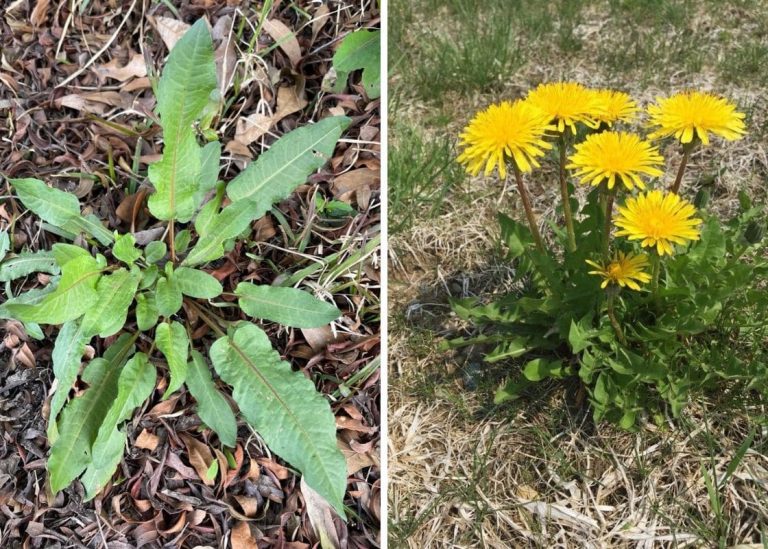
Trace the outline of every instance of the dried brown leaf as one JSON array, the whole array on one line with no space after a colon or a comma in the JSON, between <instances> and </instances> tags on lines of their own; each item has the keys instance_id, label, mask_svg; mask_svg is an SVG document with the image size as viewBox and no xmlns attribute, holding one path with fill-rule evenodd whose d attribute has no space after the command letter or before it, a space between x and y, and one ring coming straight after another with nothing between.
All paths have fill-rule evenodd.
<instances>
[{"instance_id":1,"label":"dried brown leaf","mask_svg":"<svg viewBox=\"0 0 768 549\"><path fill-rule=\"evenodd\" d=\"M142 53L135 53L124 66L121 67L118 59L116 58L103 65L95 67L95 71L101 76L107 78L111 78L123 82L135 77L147 77L147 67Z\"/></svg>"},{"instance_id":2,"label":"dried brown leaf","mask_svg":"<svg viewBox=\"0 0 768 549\"><path fill-rule=\"evenodd\" d=\"M268 19L264 21L263 28L275 41L288 57L293 67L297 66L301 59L301 50L297 39L293 31L280 21L275 19Z\"/></svg>"},{"instance_id":3,"label":"dried brown leaf","mask_svg":"<svg viewBox=\"0 0 768 549\"><path fill-rule=\"evenodd\" d=\"M251 518L256 517L258 510L258 502L257 498L241 495L235 495L234 498L237 502L243 511L243 513L246 517Z\"/></svg>"},{"instance_id":4,"label":"dried brown leaf","mask_svg":"<svg viewBox=\"0 0 768 549\"><path fill-rule=\"evenodd\" d=\"M214 460L211 450L207 445L194 438L184 435L179 435L187 448L189 461L205 485L212 486L215 484L215 479L209 477L208 472L210 467Z\"/></svg>"},{"instance_id":5,"label":"dried brown leaf","mask_svg":"<svg viewBox=\"0 0 768 549\"><path fill-rule=\"evenodd\" d=\"M235 136L235 140L244 145L249 145L265 134L278 122L287 116L301 110L307 105L307 101L303 97L303 90L299 90L298 87L283 87L278 90L277 99L277 107L274 113L270 114L258 112L238 120Z\"/></svg>"},{"instance_id":6,"label":"dried brown leaf","mask_svg":"<svg viewBox=\"0 0 768 549\"><path fill-rule=\"evenodd\" d=\"M357 452L351 445L341 438L337 438L337 443L346 459L348 475L352 475L366 467L377 465L377 461L370 452Z\"/></svg>"},{"instance_id":7,"label":"dried brown leaf","mask_svg":"<svg viewBox=\"0 0 768 549\"><path fill-rule=\"evenodd\" d=\"M354 431L369 434L376 432L377 428L364 425L360 420L344 416L336 416L336 425L338 429Z\"/></svg>"},{"instance_id":8,"label":"dried brown leaf","mask_svg":"<svg viewBox=\"0 0 768 549\"><path fill-rule=\"evenodd\" d=\"M151 433L147 429L143 429L137 438L135 442L135 446L139 448L148 450L152 452L156 449L160 441L159 437Z\"/></svg>"},{"instance_id":9,"label":"dried brown leaf","mask_svg":"<svg viewBox=\"0 0 768 549\"><path fill-rule=\"evenodd\" d=\"M212 30L212 39L221 41L215 52L215 60L218 80L222 96L224 96L232 83L233 77L237 62L237 54L235 49L233 27L233 18L226 14L217 20Z\"/></svg>"},{"instance_id":10,"label":"dried brown leaf","mask_svg":"<svg viewBox=\"0 0 768 549\"><path fill-rule=\"evenodd\" d=\"M327 4L323 3L318 6L313 15L312 26L312 42L314 43L317 38L318 34L329 18L330 10Z\"/></svg>"},{"instance_id":11,"label":"dried brown leaf","mask_svg":"<svg viewBox=\"0 0 768 549\"><path fill-rule=\"evenodd\" d=\"M30 16L30 21L34 27L40 27L46 22L48 9L49 8L50 0L37 0L34 8Z\"/></svg>"},{"instance_id":12,"label":"dried brown leaf","mask_svg":"<svg viewBox=\"0 0 768 549\"><path fill-rule=\"evenodd\" d=\"M157 31L169 52L172 48L190 27L190 25L181 21L168 17L158 16L154 18L154 24Z\"/></svg>"},{"instance_id":13,"label":"dried brown leaf","mask_svg":"<svg viewBox=\"0 0 768 549\"><path fill-rule=\"evenodd\" d=\"M320 540L322 549L339 549L341 546L333 520L333 515L329 503L307 484L302 476L300 483L300 488L304 497L306 510L312 526L315 533Z\"/></svg>"},{"instance_id":14,"label":"dried brown leaf","mask_svg":"<svg viewBox=\"0 0 768 549\"><path fill-rule=\"evenodd\" d=\"M309 328L301 329L302 334L309 345L316 352L322 351L328 344L334 340L333 332L329 325L318 328Z\"/></svg>"},{"instance_id":15,"label":"dried brown leaf","mask_svg":"<svg viewBox=\"0 0 768 549\"><path fill-rule=\"evenodd\" d=\"M257 549L257 543L255 539L252 535L248 523L242 521L237 523L232 527L230 541L232 549Z\"/></svg>"}]
</instances>

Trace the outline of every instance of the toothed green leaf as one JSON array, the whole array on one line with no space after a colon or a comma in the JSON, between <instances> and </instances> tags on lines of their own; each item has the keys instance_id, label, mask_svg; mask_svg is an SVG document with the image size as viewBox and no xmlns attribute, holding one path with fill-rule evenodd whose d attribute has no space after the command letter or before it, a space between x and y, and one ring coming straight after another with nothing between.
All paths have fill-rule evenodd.
<instances>
[{"instance_id":1,"label":"toothed green leaf","mask_svg":"<svg viewBox=\"0 0 768 549\"><path fill-rule=\"evenodd\" d=\"M77 258L86 257L91 257L90 253L82 247L71 244L63 243L57 243L52 246L52 251L56 261L59 266L62 267L70 261Z\"/></svg>"},{"instance_id":2,"label":"toothed green leaf","mask_svg":"<svg viewBox=\"0 0 768 549\"><path fill-rule=\"evenodd\" d=\"M321 167L331 158L338 140L351 121L348 117L338 116L323 119L317 123L301 127L284 135L227 185L227 194L233 202L247 200L253 204L252 219L260 218L276 203L290 195L296 187L306 182L307 178Z\"/></svg>"},{"instance_id":3,"label":"toothed green leaf","mask_svg":"<svg viewBox=\"0 0 768 549\"><path fill-rule=\"evenodd\" d=\"M173 276L182 293L191 297L202 299L212 299L222 294L223 288L217 279L208 273L195 269L180 267L175 271Z\"/></svg>"},{"instance_id":4,"label":"toothed green leaf","mask_svg":"<svg viewBox=\"0 0 768 549\"><path fill-rule=\"evenodd\" d=\"M374 99L380 97L380 63L381 59L380 46L380 31L361 29L346 36L333 57L333 66L336 70L339 87L343 89L346 84L349 73L355 70L363 69L362 78L362 83L369 98Z\"/></svg>"},{"instance_id":5,"label":"toothed green leaf","mask_svg":"<svg viewBox=\"0 0 768 549\"><path fill-rule=\"evenodd\" d=\"M157 190L148 200L149 209L156 218L163 220L175 219L182 222L190 221L197 208L196 196L199 190L202 165L201 155L202 149L198 144L193 124L201 115L217 85L213 48L210 33L204 19L199 19L175 45L169 56L158 85L157 96L157 109L163 129L164 146L162 159L149 167L149 178Z\"/></svg>"},{"instance_id":6,"label":"toothed green leaf","mask_svg":"<svg viewBox=\"0 0 768 549\"><path fill-rule=\"evenodd\" d=\"M196 217L194 223L195 229L199 237L202 238L210 233L210 228L219 211L224 195L224 184L219 185L215 196L201 208Z\"/></svg>"},{"instance_id":7,"label":"toothed green leaf","mask_svg":"<svg viewBox=\"0 0 768 549\"><path fill-rule=\"evenodd\" d=\"M157 308L160 314L165 317L170 317L181 309L183 300L182 292L176 281L175 273L169 277L158 279L156 287L156 302Z\"/></svg>"},{"instance_id":8,"label":"toothed green leaf","mask_svg":"<svg viewBox=\"0 0 768 549\"><path fill-rule=\"evenodd\" d=\"M77 216L73 218L66 223L61 228L75 235L83 233L94 238L100 243L105 246L111 245L114 239L111 232L105 228L97 216L91 214L87 216Z\"/></svg>"},{"instance_id":9,"label":"toothed green leaf","mask_svg":"<svg viewBox=\"0 0 768 549\"><path fill-rule=\"evenodd\" d=\"M344 518L343 501L346 485L346 461L336 445L336 431L335 420L328 403L316 390L312 382L300 372L293 372L289 363L281 360L279 354L274 351L267 335L253 324L241 323L230 335L219 338L210 348L210 356L220 377L233 388L233 397L247 421L258 431L272 451L300 470L308 484L334 506L337 512Z\"/></svg>"},{"instance_id":10,"label":"toothed green leaf","mask_svg":"<svg viewBox=\"0 0 768 549\"><path fill-rule=\"evenodd\" d=\"M69 392L77 377L85 347L90 339L83 331L80 322L71 321L64 324L60 330L55 342L52 354L53 370L57 383L56 390L51 400L47 434L52 445L58 437L58 432L56 420L58 415L65 403Z\"/></svg>"},{"instance_id":11,"label":"toothed green leaf","mask_svg":"<svg viewBox=\"0 0 768 549\"><path fill-rule=\"evenodd\" d=\"M42 219L53 225L61 227L76 217L80 217L80 207L78 199L75 195L50 187L42 181L33 178L9 179L23 205Z\"/></svg>"},{"instance_id":12,"label":"toothed green leaf","mask_svg":"<svg viewBox=\"0 0 768 549\"><path fill-rule=\"evenodd\" d=\"M236 177L227 187L227 193L233 203L226 207L211 221L206 218L202 226L201 237L182 264L191 266L211 261L224 255L224 243L242 233L252 221L260 218L277 202L287 197L313 173L325 164L332 155L339 138L350 122L349 118L341 116L327 118L317 123L294 130L283 136L268 150Z\"/></svg>"},{"instance_id":13,"label":"toothed green leaf","mask_svg":"<svg viewBox=\"0 0 768 549\"><path fill-rule=\"evenodd\" d=\"M200 238L189 254L181 264L191 266L215 260L224 255L224 242L237 236L247 229L254 218L252 205L246 201L231 203L217 214L206 228L207 233Z\"/></svg>"},{"instance_id":14,"label":"toothed green leaf","mask_svg":"<svg viewBox=\"0 0 768 549\"><path fill-rule=\"evenodd\" d=\"M136 353L123 367L117 382L117 395L103 421L93 444L91 455L91 461L81 479L86 491L86 501L92 499L107 483L114 473L123 454L126 437L118 428L121 423L130 417L134 410L143 404L150 396L155 386L156 374L154 367L144 353Z\"/></svg>"},{"instance_id":15,"label":"toothed green leaf","mask_svg":"<svg viewBox=\"0 0 768 549\"><path fill-rule=\"evenodd\" d=\"M128 336L120 338L106 353L104 357L93 359L83 371L82 380L88 384L88 389L80 396L72 400L64 409L58 424L59 436L52 446L48 466L51 490L56 493L68 485L83 472L91 461L91 449L103 420L117 395L117 382L123 365L128 356L133 352L132 338Z\"/></svg>"},{"instance_id":16,"label":"toothed green leaf","mask_svg":"<svg viewBox=\"0 0 768 549\"><path fill-rule=\"evenodd\" d=\"M141 251L135 247L135 237L131 234L116 234L115 241L112 251L114 257L130 266L132 266L136 260L141 257Z\"/></svg>"},{"instance_id":17,"label":"toothed green leaf","mask_svg":"<svg viewBox=\"0 0 768 549\"><path fill-rule=\"evenodd\" d=\"M145 258L148 263L156 263L165 257L167 251L167 247L165 243L161 241L153 241L146 245L144 255L145 253Z\"/></svg>"},{"instance_id":18,"label":"toothed green leaf","mask_svg":"<svg viewBox=\"0 0 768 549\"><path fill-rule=\"evenodd\" d=\"M165 399L182 385L186 379L189 348L189 340L184 326L179 323L174 321L169 323L163 323L157 326L155 333L155 342L158 349L162 352L166 359L170 372L170 381L167 389L163 397Z\"/></svg>"},{"instance_id":19,"label":"toothed green leaf","mask_svg":"<svg viewBox=\"0 0 768 549\"><path fill-rule=\"evenodd\" d=\"M15 318L27 322L33 322L47 324L61 324L79 317L95 304L98 294L95 288L99 278L102 268L96 260L89 256L83 256L70 261L62 267L62 276L55 291L51 293L38 303L33 305L23 304L8 304L8 309Z\"/></svg>"},{"instance_id":20,"label":"toothed green leaf","mask_svg":"<svg viewBox=\"0 0 768 549\"><path fill-rule=\"evenodd\" d=\"M39 303L47 296L54 292L55 288L58 284L59 277L54 277L49 285L43 288L30 290L10 299L4 303L0 304L0 319L10 319L15 318L10 311L8 307L17 304L33 305Z\"/></svg>"},{"instance_id":21,"label":"toothed green leaf","mask_svg":"<svg viewBox=\"0 0 768 549\"><path fill-rule=\"evenodd\" d=\"M135 311L138 329L142 331L147 331L156 325L159 317L159 312L157 308L155 296L155 292L150 292L146 294L136 294L136 301L137 303Z\"/></svg>"},{"instance_id":22,"label":"toothed green leaf","mask_svg":"<svg viewBox=\"0 0 768 549\"><path fill-rule=\"evenodd\" d=\"M51 252L40 251L34 253L24 252L13 257L6 259L0 266L0 282L6 282L26 276L34 272L42 272L54 275L60 273L60 268Z\"/></svg>"},{"instance_id":23,"label":"toothed green leaf","mask_svg":"<svg viewBox=\"0 0 768 549\"><path fill-rule=\"evenodd\" d=\"M199 190L199 197L198 202L201 202L207 192L215 188L218 181L218 175L220 170L221 142L214 141L207 144L202 148L201 155L201 172Z\"/></svg>"},{"instance_id":24,"label":"toothed green leaf","mask_svg":"<svg viewBox=\"0 0 768 549\"><path fill-rule=\"evenodd\" d=\"M334 305L318 299L306 292L294 288L278 287L240 282L234 293L239 296L239 304L241 309L250 316L260 319L264 319L283 324L287 326L302 328L310 328L321 327L340 317L342 313Z\"/></svg>"},{"instance_id":25,"label":"toothed green leaf","mask_svg":"<svg viewBox=\"0 0 768 549\"><path fill-rule=\"evenodd\" d=\"M234 447L236 443L237 429L235 416L225 397L218 391L214 383L208 366L203 356L198 352L193 350L191 354L192 358L188 365L186 385L190 392L197 402L197 414L203 422L216 432L224 446Z\"/></svg>"},{"instance_id":26,"label":"toothed green leaf","mask_svg":"<svg viewBox=\"0 0 768 549\"><path fill-rule=\"evenodd\" d=\"M97 285L98 298L93 306L86 311L82 320L83 332L88 335L98 335L103 338L116 334L125 324L129 307L133 301L141 275L140 270L135 266L131 271L122 268L110 274L102 276Z\"/></svg>"}]
</instances>

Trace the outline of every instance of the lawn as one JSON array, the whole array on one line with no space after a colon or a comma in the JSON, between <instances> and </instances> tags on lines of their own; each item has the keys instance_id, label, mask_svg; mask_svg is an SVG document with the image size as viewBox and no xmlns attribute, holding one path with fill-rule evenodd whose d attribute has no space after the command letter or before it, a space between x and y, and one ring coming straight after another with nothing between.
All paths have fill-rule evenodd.
<instances>
[{"instance_id":1,"label":"lawn","mask_svg":"<svg viewBox=\"0 0 768 549\"><path fill-rule=\"evenodd\" d=\"M497 210L524 220L519 199L495 178L469 177L455 161L457 136L475 112L500 99L515 99L545 81L574 80L591 87L610 87L628 92L644 107L657 97L692 87L726 96L746 114L748 137L738 142L722 142L693 154L683 185L690 199L703 189L711 196L710 208L725 217L738 210L738 192L744 190L758 202L765 202L768 171L765 142L768 131L765 66L768 61L768 3L763 1L657 0L639 2L621 1L415 1L394 0L389 6L390 121L389 178L390 221L389 536L392 547L701 547L768 543L768 445L765 404L757 395L724 390L690 403L681 418L643 426L636 434L593 421L589 410L575 402L576 382L546 382L515 402L493 406L493 393L515 362L484 364L481 349L471 347L460 353L438 351L438 342L472 330L450 311L448 297L490 296L510 286L516 266L504 260L495 219ZM548 161L527 180L539 218L556 220L558 197L556 163ZM676 147L661 150L668 163L664 181L672 182L680 157Z\"/></svg>"}]
</instances>

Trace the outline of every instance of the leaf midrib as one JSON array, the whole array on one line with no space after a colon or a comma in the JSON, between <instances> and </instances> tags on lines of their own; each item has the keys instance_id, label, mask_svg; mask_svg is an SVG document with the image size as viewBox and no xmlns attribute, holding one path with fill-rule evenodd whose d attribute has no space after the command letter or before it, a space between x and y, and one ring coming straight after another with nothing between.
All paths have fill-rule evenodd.
<instances>
[{"instance_id":1,"label":"leaf midrib","mask_svg":"<svg viewBox=\"0 0 768 549\"><path fill-rule=\"evenodd\" d=\"M278 301L271 301L267 299L260 299L250 294L238 294L239 298L249 300L257 303L278 306L283 309L287 309L298 312L308 313L314 315L324 315L320 312L314 311L310 309L298 307ZM320 300L316 300L320 303L330 306L330 304ZM308 296L312 297L309 293Z\"/></svg>"},{"instance_id":2,"label":"leaf midrib","mask_svg":"<svg viewBox=\"0 0 768 549\"><path fill-rule=\"evenodd\" d=\"M36 193L35 189L33 188L31 193L29 188L21 192L26 192L30 197L42 204L37 205L50 205L55 210L67 215L70 219L80 214L79 201L75 213L75 211L66 207L65 207L56 200L49 197L42 196L42 194L46 194L46 192L53 196L58 192L66 195L70 194L63 191L50 187L43 182L40 183L48 190L40 194ZM17 184L11 183L15 186Z\"/></svg>"},{"instance_id":3,"label":"leaf midrib","mask_svg":"<svg viewBox=\"0 0 768 549\"><path fill-rule=\"evenodd\" d=\"M319 451L316 447L313 439L305 429L302 423L283 399L266 377L260 372L256 366L244 352L240 347L236 345L233 338L226 337L230 345L261 380L264 384L275 396L278 401L288 413L311 447L313 456L319 463L323 463ZM329 486L333 487L333 482L331 478L327 473L325 467L320 467Z\"/></svg>"},{"instance_id":4,"label":"leaf midrib","mask_svg":"<svg viewBox=\"0 0 768 549\"><path fill-rule=\"evenodd\" d=\"M102 314L108 309L108 305L110 305L115 302L120 295L120 291L123 289L126 284L131 284L135 279L138 284L138 281L134 275L129 271L126 270L126 275L113 290L104 302L103 306L100 309Z\"/></svg>"},{"instance_id":5,"label":"leaf midrib","mask_svg":"<svg viewBox=\"0 0 768 549\"><path fill-rule=\"evenodd\" d=\"M171 172L168 189L169 191L168 201L171 213L170 217L172 222L177 216L176 205L176 188L177 170L176 170L180 138L185 127L184 120L184 110L190 94L188 93L191 76L194 71L194 67L189 67L198 56L198 51L204 44L199 35L195 35L195 40L188 56L189 64L180 64L179 67L184 73L185 78L184 91L181 96L178 121L172 146L171 165Z\"/></svg>"},{"instance_id":6,"label":"leaf midrib","mask_svg":"<svg viewBox=\"0 0 768 549\"><path fill-rule=\"evenodd\" d=\"M286 170L294 165L297 159L303 157L308 152L315 148L316 145L326 139L328 135L338 130L338 126L335 126L327 131L319 138L308 146L298 154L294 156L293 161L285 163L277 170L273 171L271 175L261 181L261 183L256 183L251 192L244 194L236 200L251 200L251 196L265 187L267 184L280 175ZM245 176L237 176L242 177L245 181Z\"/></svg>"},{"instance_id":7,"label":"leaf midrib","mask_svg":"<svg viewBox=\"0 0 768 549\"><path fill-rule=\"evenodd\" d=\"M114 358L115 360L111 362L103 359L110 368L108 372L103 377L99 386L103 390L110 378L116 375L119 377L120 370L115 365L120 363L125 354L131 349L132 345L125 345L118 355ZM65 459L61 462L66 463L74 454L73 450L76 444L70 444L65 447ZM87 418L93 410L99 401L98 397L94 397L87 408L88 414L83 414L82 417ZM75 435L71 440L77 441L85 427L87 422L85 420L80 422ZM60 434L58 440L62 440L61 433ZM92 449L88 449L89 455ZM98 438L98 429L96 432Z\"/></svg>"}]
</instances>

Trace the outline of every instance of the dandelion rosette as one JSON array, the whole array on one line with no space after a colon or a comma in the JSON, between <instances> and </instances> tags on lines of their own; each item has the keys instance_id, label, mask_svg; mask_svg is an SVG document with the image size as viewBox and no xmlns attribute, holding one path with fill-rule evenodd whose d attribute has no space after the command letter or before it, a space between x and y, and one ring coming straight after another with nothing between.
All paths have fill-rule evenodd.
<instances>
[{"instance_id":1,"label":"dandelion rosette","mask_svg":"<svg viewBox=\"0 0 768 549\"><path fill-rule=\"evenodd\" d=\"M595 119L595 114L599 109L598 99L594 91L587 88L580 84L571 82L543 83L528 94L527 101L537 106L549 115L551 120L556 124L558 132L563 133L567 126L574 135L576 131L576 123L582 123L594 129L599 126L599 121Z\"/></svg>"},{"instance_id":2,"label":"dandelion rosette","mask_svg":"<svg viewBox=\"0 0 768 549\"><path fill-rule=\"evenodd\" d=\"M663 173L659 168L663 163L663 159L656 148L633 133L608 131L590 135L582 142L575 145L575 152L571 157L567 168L576 170L575 174L582 183L596 186L606 180L608 189L613 189L617 179L630 191L636 186L644 190L645 185L640 176L645 175L658 178Z\"/></svg>"},{"instance_id":3,"label":"dandelion rosette","mask_svg":"<svg viewBox=\"0 0 768 549\"><path fill-rule=\"evenodd\" d=\"M507 101L492 105L475 116L460 135L460 144L464 149L457 159L460 163L464 164L470 174L476 175L482 170L489 176L497 166L501 178L506 178L506 159L513 159L518 168L523 172L528 172L534 167L540 167L536 157L541 157L553 146L544 140L545 133L555 129L550 124L550 118L545 112L525 101L518 100L513 102Z\"/></svg>"},{"instance_id":4,"label":"dandelion rosette","mask_svg":"<svg viewBox=\"0 0 768 549\"><path fill-rule=\"evenodd\" d=\"M684 244L688 241L698 240L700 236L699 226L703 221L696 217L696 208L675 193L653 190L628 199L624 205L618 208L618 215L614 222L619 229L616 236L626 236L630 240L640 240L643 247L655 247L659 255L673 255L673 244Z\"/></svg>"},{"instance_id":5,"label":"dandelion rosette","mask_svg":"<svg viewBox=\"0 0 768 549\"><path fill-rule=\"evenodd\" d=\"M607 265L588 260L585 262L596 269L588 273L600 276L604 279L601 284L601 288L605 288L610 284L618 285L621 287L628 287L634 290L641 290L639 283L645 284L651 280L651 276L643 270L649 265L647 256L644 254L639 254L618 252L614 257Z\"/></svg>"},{"instance_id":6,"label":"dandelion rosette","mask_svg":"<svg viewBox=\"0 0 768 549\"><path fill-rule=\"evenodd\" d=\"M670 97L657 99L657 104L648 107L650 118L649 125L657 128L648 137L652 139L673 136L683 144L688 144L698 137L704 145L709 145L709 133L720 136L728 140L740 139L746 132L744 121L745 115L736 111L735 105L720 97L707 93L695 91L689 91L676 94Z\"/></svg>"},{"instance_id":7,"label":"dandelion rosette","mask_svg":"<svg viewBox=\"0 0 768 549\"><path fill-rule=\"evenodd\" d=\"M602 122L610 126L619 121L630 122L636 118L639 109L636 103L627 93L606 89L602 89L593 91L596 103L594 107L593 116L598 122Z\"/></svg>"}]
</instances>

